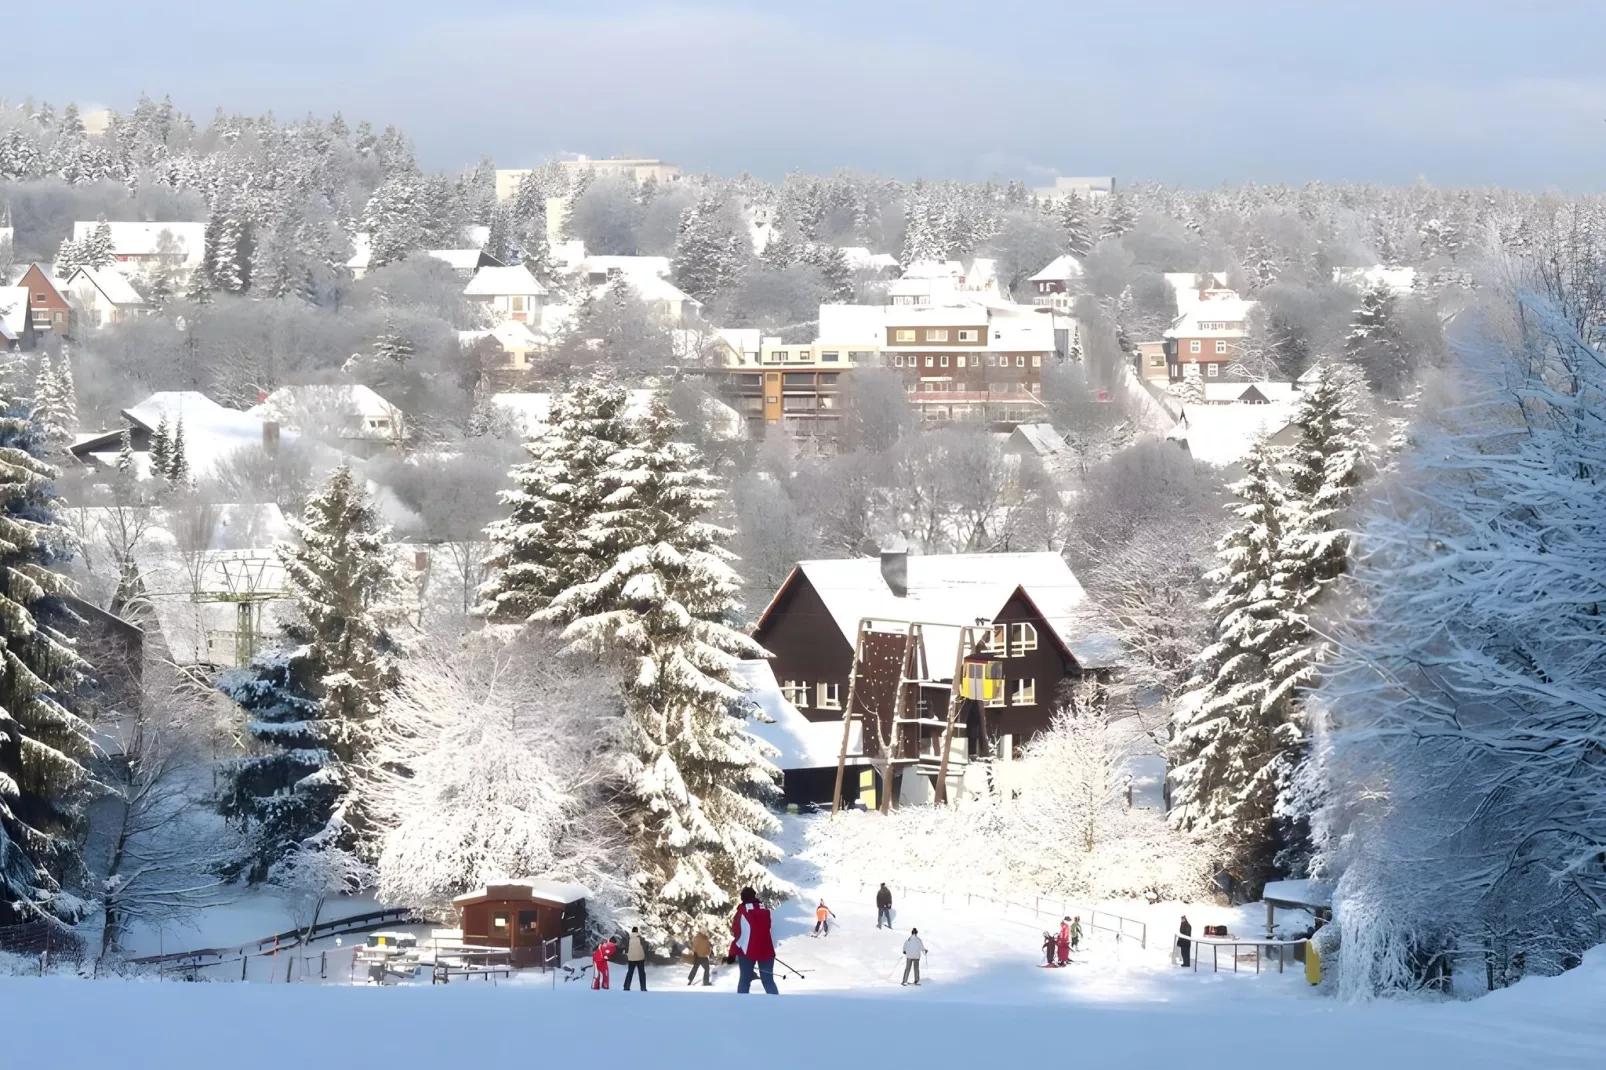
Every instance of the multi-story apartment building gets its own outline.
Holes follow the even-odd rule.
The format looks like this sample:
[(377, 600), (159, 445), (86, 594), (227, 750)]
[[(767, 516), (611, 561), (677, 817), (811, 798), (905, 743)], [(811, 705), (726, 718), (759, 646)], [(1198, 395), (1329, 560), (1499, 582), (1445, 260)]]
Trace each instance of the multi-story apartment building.
[[(639, 184), (651, 179), (658, 183), (678, 180), (682, 174), (679, 167), (658, 159), (638, 158), (617, 158), (595, 159), (580, 154), (576, 159), (559, 161), (559, 166), (571, 176), (584, 172), (591, 172), (597, 175), (613, 175), (629, 177)], [(515, 195), (520, 182), (533, 170), (528, 168), (513, 169), (497, 169), (495, 176), (497, 200), (506, 200)]]
[(1202, 377), (1208, 380), (1226, 375), (1231, 364), (1239, 358), (1248, 330), (1248, 319), (1257, 303), (1244, 299), (1231, 289), (1211, 289), (1199, 292), (1198, 300), (1184, 309), (1179, 317), (1163, 335), (1170, 382), (1183, 380), (1188, 365), (1198, 365)]
[(979, 422), (1003, 431), (1040, 418), (1045, 408), (1041, 399), (1043, 365), (1058, 359), (1069, 344), (1057, 338), (1056, 321), (1051, 309), (1006, 309), (994, 306), (960, 305), (956, 306), (893, 306), (886, 310), (881, 337), (881, 364), (901, 373), (910, 397), (924, 423)]
[(727, 385), (736, 409), (744, 415), (755, 435), (761, 436), (766, 425), (781, 425), (799, 437), (835, 436), (841, 413), (842, 376), (858, 367), (875, 364), (878, 350), (874, 343), (817, 341), (809, 343), (785, 343), (778, 337), (763, 337), (756, 352), (744, 352), (738, 360), (733, 346), (726, 350), (729, 367)]

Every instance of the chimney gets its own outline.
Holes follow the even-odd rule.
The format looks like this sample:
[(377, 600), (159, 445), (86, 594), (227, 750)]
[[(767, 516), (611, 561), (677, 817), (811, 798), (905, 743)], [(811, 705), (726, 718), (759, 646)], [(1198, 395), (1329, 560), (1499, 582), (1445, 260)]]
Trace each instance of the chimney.
[(280, 424), (276, 421), (264, 421), (262, 425), (262, 445), (265, 452), (270, 455), (276, 455), (280, 440)]
[(897, 597), (906, 597), (908, 592), (908, 549), (883, 549), (880, 554), (880, 566), (882, 577), (893, 594)]

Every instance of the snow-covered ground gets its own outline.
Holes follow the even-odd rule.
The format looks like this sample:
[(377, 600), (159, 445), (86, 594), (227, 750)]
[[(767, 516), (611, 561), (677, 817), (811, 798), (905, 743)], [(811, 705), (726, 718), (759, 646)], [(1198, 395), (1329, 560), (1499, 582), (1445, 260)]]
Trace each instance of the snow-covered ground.
[[(652, 968), (648, 995), (621, 992), (622, 970), (608, 993), (546, 975), (374, 988), (347, 984), (351, 939), (318, 945), (328, 952), (330, 984), (202, 984), (0, 978), (6, 1066), (198, 1068), (369, 1065), (521, 1065), (534, 1059), (698, 1067), (756, 1063), (768, 1070), (817, 1069), (841, 1059), (957, 1065), (985, 1062), (1204, 1068), (1288, 1063), (1305, 1067), (1593, 1067), (1606, 1065), (1606, 947), (1564, 977), (1530, 980), (1472, 1003), (1408, 1000), (1354, 1006), (1318, 997), (1300, 973), (1196, 973), (1171, 965), (1168, 932), (1181, 908), (1173, 904), (1125, 911), (1151, 922), (1149, 948), (1096, 931), (1068, 969), (1039, 969), (1041, 934), (1056, 921), (1057, 903), (1002, 908), (963, 896), (897, 893), (894, 929), (876, 930), (872, 886), (837, 884), (794, 856), (784, 869), (806, 894), (776, 909), (782, 999), (734, 1002), (735, 970), (718, 967), (713, 988), (686, 987), (686, 966)], [(914, 926), (930, 948), (921, 987), (901, 988), (901, 944)], [(1260, 915), (1198, 905), (1187, 908), (1196, 930), (1215, 922), (1248, 932)], [(837, 916), (831, 936), (812, 938), (814, 906), (822, 896)], [(802, 821), (788, 820), (787, 841), (798, 842)], [(230, 936), (248, 919), (217, 919)]]

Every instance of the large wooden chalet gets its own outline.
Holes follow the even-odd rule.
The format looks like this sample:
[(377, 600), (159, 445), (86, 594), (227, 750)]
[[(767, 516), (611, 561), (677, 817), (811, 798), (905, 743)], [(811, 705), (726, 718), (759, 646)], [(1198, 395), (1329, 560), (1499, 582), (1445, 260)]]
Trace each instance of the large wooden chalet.
[[(906, 752), (917, 757), (892, 787), (898, 801), (919, 801), (931, 796), (956, 667), (963, 655), (976, 653), (976, 636), (1002, 666), (1002, 687), (987, 701), (964, 701), (956, 727), (956, 765), (975, 758), (1012, 757), (1023, 744), (1050, 723), (1062, 682), (1113, 667), (1118, 650), (1098, 624), (1084, 591), (1060, 555), (1050, 552), (918, 556), (889, 551), (876, 558), (799, 562), (765, 610), (752, 636), (774, 655), (757, 675), (777, 691), (793, 728), (763, 731), (766, 736), (790, 733), (800, 744), (781, 743), (788, 802), (830, 803), (834, 791), (843, 720), (861, 620), (875, 621), (860, 651), (861, 679), (855, 705), (882, 720), (849, 733), (856, 739), (886, 734), (911, 621), (922, 624), (915, 654), (922, 680), (906, 701), (906, 718), (929, 723), (904, 726), (919, 736), (905, 741)], [(849, 762), (843, 800), (881, 798), (881, 767), (871, 757)], [(873, 756), (877, 745), (873, 739), (849, 750)]]

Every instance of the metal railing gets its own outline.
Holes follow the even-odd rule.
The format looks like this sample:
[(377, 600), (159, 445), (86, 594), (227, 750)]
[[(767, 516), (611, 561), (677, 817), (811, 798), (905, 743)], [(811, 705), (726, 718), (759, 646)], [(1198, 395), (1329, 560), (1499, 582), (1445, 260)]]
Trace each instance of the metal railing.
[[(1033, 894), (1028, 901), (1000, 898), (983, 893), (929, 889), (914, 887), (888, 885), (896, 903), (898, 896), (918, 895), (937, 896), (945, 905), (951, 898), (957, 903), (962, 895), (967, 905), (981, 903), (999, 906), (1006, 915), (1010, 909), (1032, 914), (1034, 918), (1080, 916), (1087, 919), (1087, 930), (1110, 933), (1116, 940), (1135, 939), (1141, 948), (1147, 948), (1147, 922), (1106, 911), (1082, 906), (1059, 896)], [(861, 891), (872, 887), (861, 882)]]
[[(1178, 932), (1174, 936), (1174, 947), (1180, 948), (1183, 941), (1188, 941), (1192, 970), (1198, 973), (1202, 947), (1211, 948), (1212, 972), (1220, 972), (1219, 953), (1222, 948), (1231, 948), (1232, 972), (1239, 973), (1239, 963), (1245, 959), (1240, 949), (1249, 948), (1257, 976), (1261, 971), (1262, 958), (1270, 958), (1274, 950), (1278, 972), (1283, 974), (1286, 961), (1290, 956), (1291, 949), (1302, 947), (1308, 942), (1304, 939), (1293, 940), (1253, 939), (1213, 936), (1195, 936)], [(1302, 961), (1295, 955), (1295, 961)]]

